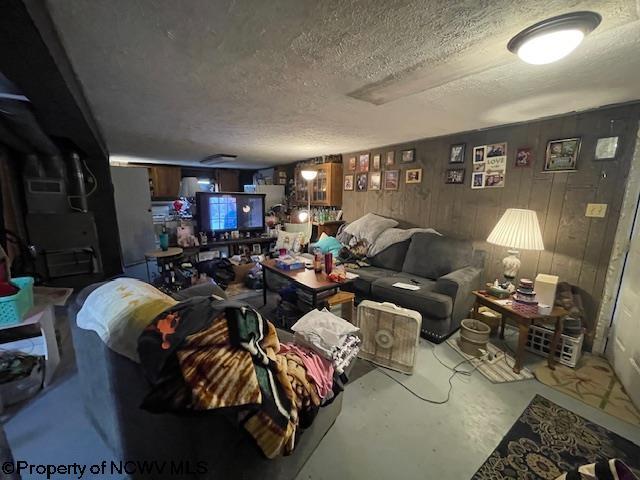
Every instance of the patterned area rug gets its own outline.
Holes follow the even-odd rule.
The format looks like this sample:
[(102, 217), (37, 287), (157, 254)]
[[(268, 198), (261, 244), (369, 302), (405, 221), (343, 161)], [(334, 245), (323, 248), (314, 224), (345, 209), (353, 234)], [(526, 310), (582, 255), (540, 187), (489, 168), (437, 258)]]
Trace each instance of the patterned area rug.
[(563, 473), (582, 465), (612, 458), (619, 458), (629, 465), (638, 476), (640, 472), (640, 447), (610, 431), (581, 417), (537, 394), (491, 455), (474, 475), (472, 480), (498, 480), (507, 479), (530, 480), (553, 480)]
[(515, 360), (510, 354), (506, 353), (491, 343), (487, 343), (487, 348), (493, 359), (483, 361), (465, 353), (461, 350), (458, 344), (459, 334), (456, 334), (448, 339), (446, 342), (467, 360), (470, 360), (470, 364), (474, 367), (484, 376), (493, 383), (502, 383), (533, 379), (534, 377), (533, 373), (525, 367), (522, 368), (518, 375), (513, 371), (513, 367)]
[(640, 411), (633, 404), (617, 378), (611, 366), (606, 358), (588, 354), (584, 354), (579, 363), (575, 369), (561, 365), (557, 365), (555, 370), (550, 370), (546, 364), (542, 365), (535, 370), (535, 375), (539, 381), (551, 387), (577, 399), (589, 405), (602, 410), (609, 414), (632, 424), (640, 426)]

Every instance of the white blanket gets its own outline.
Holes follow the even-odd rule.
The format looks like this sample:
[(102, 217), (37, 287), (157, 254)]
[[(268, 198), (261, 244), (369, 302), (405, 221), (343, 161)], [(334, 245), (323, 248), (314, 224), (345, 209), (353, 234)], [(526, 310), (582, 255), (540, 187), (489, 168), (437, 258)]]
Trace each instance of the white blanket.
[(159, 314), (178, 302), (147, 283), (132, 278), (118, 278), (96, 289), (88, 296), (76, 317), (77, 325), (82, 329), (95, 331), (107, 346), (114, 351), (134, 361), (139, 363), (137, 348), (138, 338), (142, 332), (153, 320)]
[(366, 256), (372, 257), (381, 252), (392, 244), (404, 241), (410, 238), (415, 233), (421, 232), (434, 233), (440, 235), (437, 231), (431, 228), (413, 228), (409, 229), (389, 228), (382, 232), (370, 246)]

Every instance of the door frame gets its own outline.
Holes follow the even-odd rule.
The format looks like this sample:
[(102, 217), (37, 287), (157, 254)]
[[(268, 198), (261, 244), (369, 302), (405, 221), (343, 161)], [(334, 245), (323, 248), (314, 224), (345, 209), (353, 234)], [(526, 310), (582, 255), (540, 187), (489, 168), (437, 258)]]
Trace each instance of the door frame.
[(617, 285), (617, 289), (613, 304), (613, 309), (608, 327), (607, 334), (604, 340), (604, 346), (603, 351), (608, 358), (612, 353), (612, 349), (608, 348), (610, 344), (610, 333), (614, 324), (619, 305), (619, 298), (622, 291), (622, 287), (627, 267), (628, 260), (631, 243), (634, 233), (640, 234), (640, 193), (636, 201), (635, 209), (630, 231), (625, 248), (624, 257), (622, 261), (620, 280)]
[(629, 240), (632, 234), (640, 192), (640, 129), (637, 129), (635, 146), (630, 165), (628, 178), (620, 211), (614, 242), (610, 256), (605, 282), (597, 318), (593, 343), (592, 352), (596, 354), (604, 354), (613, 318), (613, 313), (616, 305), (621, 282), (624, 264), (627, 255)]

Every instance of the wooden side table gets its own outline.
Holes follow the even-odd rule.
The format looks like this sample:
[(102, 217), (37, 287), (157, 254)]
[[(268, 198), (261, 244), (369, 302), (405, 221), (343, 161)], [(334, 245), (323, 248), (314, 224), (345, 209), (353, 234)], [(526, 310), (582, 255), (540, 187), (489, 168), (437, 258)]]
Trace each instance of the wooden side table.
[(474, 318), (478, 316), (478, 310), (480, 306), (485, 306), (497, 312), (502, 314), (500, 330), (500, 338), (504, 339), (504, 332), (506, 319), (510, 318), (517, 324), (519, 332), (518, 343), (513, 371), (518, 374), (521, 369), (528, 335), (529, 327), (536, 321), (548, 322), (551, 321), (555, 323), (555, 328), (548, 358), (548, 364), (550, 369), (555, 369), (555, 354), (558, 342), (563, 329), (563, 319), (568, 313), (564, 308), (555, 306), (549, 315), (545, 315), (538, 313), (528, 313), (512, 308), (512, 298), (501, 300), (490, 295), (485, 291), (474, 291), (475, 298), (474, 311)]
[(315, 222), (313, 224), (313, 232), (312, 236), (315, 241), (317, 241), (323, 233), (326, 233), (327, 235), (335, 237), (340, 226), (344, 224), (344, 221), (340, 220), (341, 221), (329, 221), (321, 223)]
[(340, 290), (335, 294), (329, 297), (325, 301), (330, 309), (337, 305), (341, 305), (341, 317), (348, 322), (353, 323), (353, 315), (355, 295), (353, 293)]
[(170, 285), (172, 280), (166, 274), (172, 272), (174, 267), (172, 263), (180, 258), (183, 254), (183, 249), (179, 247), (170, 247), (166, 250), (161, 250), (161, 249), (145, 252), (145, 259), (148, 281), (151, 284), (151, 278), (149, 268), (149, 261), (155, 260), (157, 264), (159, 273), (163, 283)]

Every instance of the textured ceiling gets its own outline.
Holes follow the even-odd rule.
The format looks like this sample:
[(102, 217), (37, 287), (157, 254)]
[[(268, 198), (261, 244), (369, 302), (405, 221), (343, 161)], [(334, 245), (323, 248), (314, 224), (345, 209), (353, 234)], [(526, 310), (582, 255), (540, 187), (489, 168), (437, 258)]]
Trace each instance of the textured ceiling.
[[(192, 163), (214, 153), (237, 154), (240, 166), (260, 166), (282, 163), (318, 155), (344, 152), (547, 116), (640, 98), (640, 5), (633, 0), (601, 1), (568, 1), (466, 0), (462, 1), (350, 0), (47, 0), (50, 12), (111, 153), (175, 162)], [(575, 10), (592, 10), (602, 14), (603, 22), (572, 55), (552, 65), (528, 66), (506, 50), (508, 40), (522, 29), (544, 18)]]

